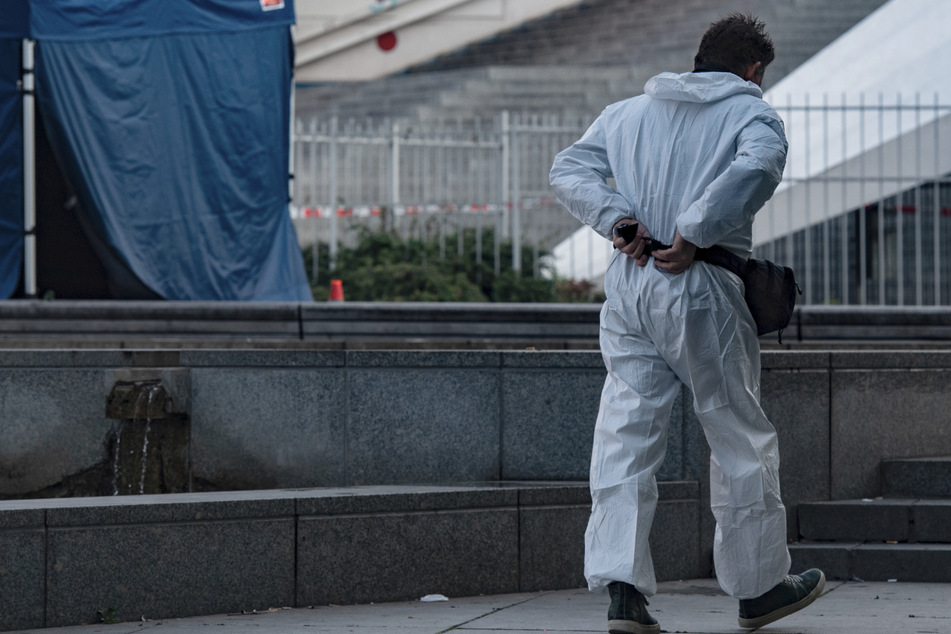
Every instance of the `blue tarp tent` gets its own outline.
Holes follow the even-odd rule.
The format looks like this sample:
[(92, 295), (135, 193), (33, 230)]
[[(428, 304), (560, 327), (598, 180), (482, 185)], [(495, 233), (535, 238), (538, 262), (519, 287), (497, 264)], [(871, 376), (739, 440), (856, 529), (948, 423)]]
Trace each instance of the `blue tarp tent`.
[(21, 39), (27, 35), (28, 28), (26, 7), (14, 2), (12, 7), (5, 7), (0, 14), (0, 298), (8, 298), (17, 286), (22, 258), (23, 230), (22, 107), (18, 82), (20, 78), (21, 56)]
[(181, 300), (299, 301), (312, 299), (287, 206), (290, 108), (293, 55), (290, 27), (294, 19), (292, 0), (6, 0), (0, 19), (0, 251), (0, 297), (10, 297), (19, 278), (22, 238), (22, 112), (18, 87), (21, 37), (36, 40), (36, 99), (43, 126), (57, 160), (77, 199), (76, 212), (93, 248), (113, 281), (131, 280), (160, 298)]

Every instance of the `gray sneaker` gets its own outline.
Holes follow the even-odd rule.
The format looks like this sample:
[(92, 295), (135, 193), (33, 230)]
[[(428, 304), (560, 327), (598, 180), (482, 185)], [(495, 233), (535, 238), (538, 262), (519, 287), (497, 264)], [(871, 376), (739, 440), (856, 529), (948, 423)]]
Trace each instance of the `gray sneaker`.
[(752, 629), (758, 628), (801, 610), (816, 600), (822, 593), (825, 583), (825, 577), (822, 571), (817, 569), (811, 569), (798, 575), (787, 575), (783, 581), (760, 597), (739, 601), (739, 615), (738, 622), (740, 627)]
[(648, 603), (646, 598), (632, 585), (621, 582), (612, 582), (608, 587), (611, 603), (608, 613), (608, 628), (609, 634), (660, 634), (660, 629), (658, 623), (649, 613), (646, 607)]

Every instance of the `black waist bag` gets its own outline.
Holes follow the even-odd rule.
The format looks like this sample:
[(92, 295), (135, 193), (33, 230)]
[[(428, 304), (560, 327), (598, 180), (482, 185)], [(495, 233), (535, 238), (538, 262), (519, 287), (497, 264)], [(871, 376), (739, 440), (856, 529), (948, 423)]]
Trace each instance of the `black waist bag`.
[(780, 343), (782, 332), (789, 324), (794, 310), (797, 293), (801, 294), (792, 269), (766, 260), (751, 259), (746, 260), (721, 247), (716, 246), (705, 249), (698, 249), (696, 258), (727, 269), (738, 275), (745, 284), (745, 300), (757, 327), (757, 334), (761, 335), (777, 331)]

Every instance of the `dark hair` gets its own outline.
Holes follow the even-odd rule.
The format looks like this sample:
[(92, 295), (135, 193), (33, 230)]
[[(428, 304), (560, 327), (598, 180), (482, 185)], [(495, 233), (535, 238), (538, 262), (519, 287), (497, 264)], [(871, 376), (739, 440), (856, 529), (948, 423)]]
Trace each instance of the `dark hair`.
[(760, 61), (762, 70), (775, 58), (774, 46), (771, 39), (765, 30), (765, 25), (754, 16), (749, 14), (734, 13), (712, 24), (703, 35), (694, 62), (695, 70), (725, 70), (741, 76), (750, 65)]

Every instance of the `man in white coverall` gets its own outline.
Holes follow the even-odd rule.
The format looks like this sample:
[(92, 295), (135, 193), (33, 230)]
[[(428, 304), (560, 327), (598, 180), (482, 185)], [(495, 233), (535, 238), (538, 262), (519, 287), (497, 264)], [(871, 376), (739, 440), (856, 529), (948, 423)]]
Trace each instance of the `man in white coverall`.
[[(747, 259), (752, 251), (752, 219), (781, 181), (787, 147), (782, 120), (762, 99), (762, 73), (774, 57), (773, 44), (756, 17), (734, 14), (713, 24), (702, 38), (692, 74), (662, 73), (648, 81), (643, 95), (608, 106), (580, 140), (557, 155), (549, 177), (557, 197), (572, 214), (618, 247), (604, 277), (606, 300), (601, 312), (600, 345), (608, 373), (596, 424), (590, 474), (592, 510), (586, 534), (585, 573), (590, 590), (610, 590), (609, 632), (651, 634), (661, 629), (647, 611), (645, 597), (657, 592), (648, 539), (658, 496), (655, 474), (664, 460), (671, 407), (682, 383), (692, 389), (695, 410), (711, 449), (711, 505), (717, 522), (713, 558), (720, 585), (739, 602), (739, 626), (754, 629), (801, 609), (820, 596), (826, 579), (819, 569), (790, 576), (784, 507), (780, 498), (778, 436), (759, 405), (760, 350), (755, 325), (745, 303), (743, 282), (728, 270), (694, 259), (696, 248), (719, 245)], [(627, 240), (614, 234), (615, 227), (638, 224), (636, 236)]]

